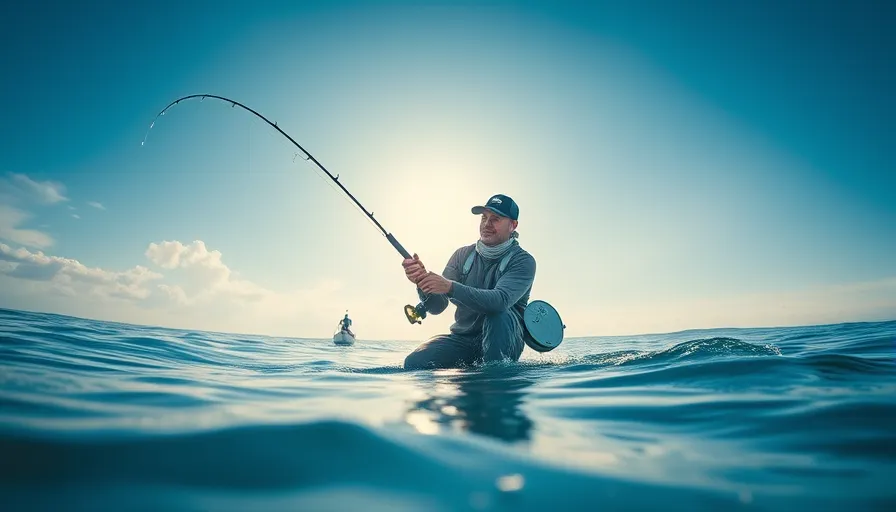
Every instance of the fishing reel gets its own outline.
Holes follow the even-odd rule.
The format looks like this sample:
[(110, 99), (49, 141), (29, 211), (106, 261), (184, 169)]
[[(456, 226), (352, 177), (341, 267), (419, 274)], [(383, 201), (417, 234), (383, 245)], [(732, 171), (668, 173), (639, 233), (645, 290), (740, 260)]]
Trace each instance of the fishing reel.
[(417, 306), (405, 305), (404, 310), (405, 314), (408, 320), (412, 324), (422, 324), (422, 319), (426, 318), (426, 310), (424, 305), (421, 301)]

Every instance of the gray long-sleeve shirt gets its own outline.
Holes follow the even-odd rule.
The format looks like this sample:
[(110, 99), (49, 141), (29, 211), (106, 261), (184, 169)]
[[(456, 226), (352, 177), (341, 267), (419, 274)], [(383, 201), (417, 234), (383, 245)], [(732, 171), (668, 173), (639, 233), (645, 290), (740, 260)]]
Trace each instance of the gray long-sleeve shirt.
[(496, 276), (501, 259), (489, 260), (477, 254), (469, 273), (464, 279), (463, 266), (470, 253), (475, 250), (475, 244), (456, 249), (441, 275), (453, 282), (452, 289), (448, 294), (433, 294), (424, 299), (424, 294), (418, 288), (418, 293), (430, 314), (438, 315), (447, 308), (449, 301), (456, 305), (455, 322), (450, 329), (451, 333), (474, 335), (481, 333), (483, 319), (487, 315), (501, 312), (514, 308), (521, 317), (528, 302), (535, 276), (536, 264), (534, 257), (520, 247), (510, 249), (517, 251), (510, 261), (500, 278), (496, 281)]

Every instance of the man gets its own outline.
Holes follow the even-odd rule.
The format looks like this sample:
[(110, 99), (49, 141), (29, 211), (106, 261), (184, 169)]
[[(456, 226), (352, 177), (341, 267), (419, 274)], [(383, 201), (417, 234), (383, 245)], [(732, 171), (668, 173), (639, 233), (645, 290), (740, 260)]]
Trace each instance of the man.
[(350, 329), (351, 323), (352, 325), (352, 321), (349, 317), (347, 312), (346, 311), (345, 317), (341, 320), (340, 324), (342, 330), (348, 332), (351, 336), (355, 336), (354, 335)]
[[(517, 234), (519, 208), (512, 198), (502, 194), (491, 196), (485, 204), (471, 208), (473, 214), (481, 215), (478, 241), (474, 244), (462, 247), (454, 252), (441, 275), (427, 271), (417, 255), (403, 261), (406, 277), (417, 285), (419, 294), (428, 313), (438, 315), (451, 303), (456, 305), (455, 321), (449, 333), (433, 337), (406, 357), (404, 367), (408, 369), (433, 368), (447, 368), (506, 359), (517, 361), (523, 352), (525, 331), (522, 318), (530, 295), (536, 269), (535, 259), (518, 245)], [(501, 272), (502, 263), (507, 266)]]

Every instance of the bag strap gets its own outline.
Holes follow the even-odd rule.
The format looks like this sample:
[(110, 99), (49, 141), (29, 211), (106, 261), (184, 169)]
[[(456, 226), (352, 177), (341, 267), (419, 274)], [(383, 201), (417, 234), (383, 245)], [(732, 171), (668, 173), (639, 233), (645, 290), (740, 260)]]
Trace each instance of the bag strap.
[(518, 251), (516, 247), (510, 249), (507, 254), (503, 257), (499, 266), (498, 273), (498, 278), (502, 275), (505, 270), (511, 259)]
[(469, 273), (472, 267), (476, 254), (475, 247), (470, 253), (466, 259), (463, 268), (463, 276), (466, 277)]

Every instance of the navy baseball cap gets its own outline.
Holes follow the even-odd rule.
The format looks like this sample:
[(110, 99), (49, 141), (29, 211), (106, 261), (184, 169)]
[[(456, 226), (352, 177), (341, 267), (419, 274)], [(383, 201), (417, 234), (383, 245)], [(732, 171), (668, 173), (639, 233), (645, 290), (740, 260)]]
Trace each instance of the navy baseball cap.
[(473, 214), (480, 214), (487, 209), (501, 216), (508, 217), (513, 220), (518, 220), (519, 214), (519, 208), (515, 201), (508, 196), (502, 194), (498, 194), (489, 198), (484, 205), (478, 206), (474, 206), (471, 210)]

